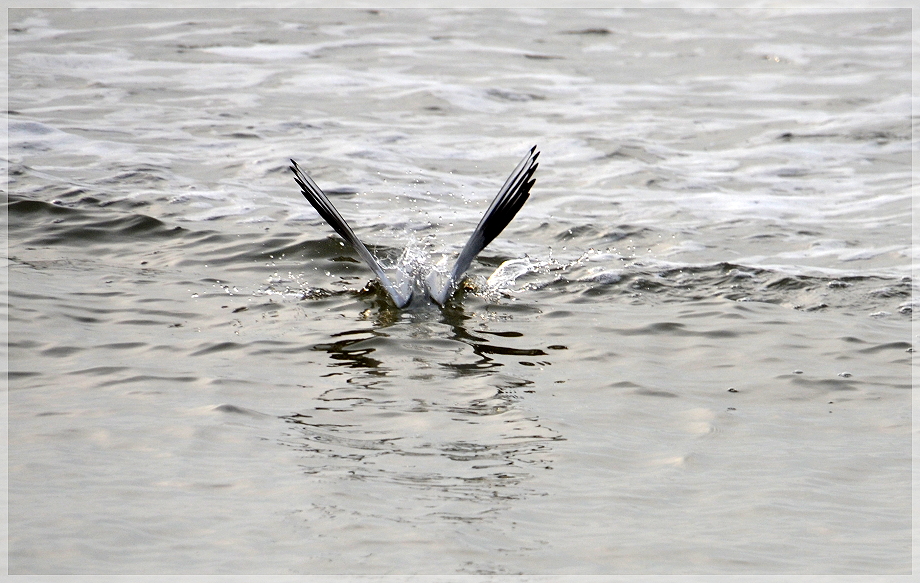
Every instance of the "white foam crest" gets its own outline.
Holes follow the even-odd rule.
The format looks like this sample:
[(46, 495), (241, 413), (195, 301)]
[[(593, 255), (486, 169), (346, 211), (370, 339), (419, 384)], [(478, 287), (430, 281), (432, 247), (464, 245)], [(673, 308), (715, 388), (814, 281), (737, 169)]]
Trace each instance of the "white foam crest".
[(536, 271), (537, 267), (530, 257), (525, 256), (524, 258), (508, 260), (504, 262), (490, 275), (486, 281), (486, 286), (497, 291), (505, 291), (510, 289), (518, 278), (532, 272)]
[(479, 295), (488, 299), (494, 300), (500, 297), (512, 297), (516, 294), (526, 290), (541, 287), (545, 282), (529, 282), (520, 286), (516, 286), (518, 279), (531, 275), (550, 275), (552, 279), (556, 279), (558, 273), (567, 271), (591, 261), (595, 257), (608, 255), (599, 252), (594, 249), (590, 249), (574, 260), (562, 262), (553, 257), (551, 249), (548, 256), (544, 259), (537, 259), (527, 255), (523, 257), (504, 261), (480, 286), (474, 286), (474, 291)]

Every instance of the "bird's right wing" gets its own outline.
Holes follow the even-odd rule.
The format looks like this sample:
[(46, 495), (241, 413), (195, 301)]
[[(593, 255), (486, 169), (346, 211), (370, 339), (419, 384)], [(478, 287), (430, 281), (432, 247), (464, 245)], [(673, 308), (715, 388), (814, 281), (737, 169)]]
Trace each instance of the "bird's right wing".
[(539, 155), (535, 145), (518, 165), (505, 182), (457, 258), (446, 282), (438, 286), (434, 286), (434, 277), (429, 278), (429, 294), (436, 303), (442, 306), (455, 288), (475, 257), (507, 226), (529, 197), (530, 190), (535, 181), (532, 177), (538, 166), (536, 161)]
[(324, 193), (309, 176), (303, 173), (295, 161), (291, 160), (292, 164), (291, 169), (295, 176), (295, 180), (302, 190), (302, 194), (328, 224), (344, 239), (349, 243), (374, 272), (396, 305), (401, 308), (408, 304), (411, 299), (412, 293), (405, 285), (402, 290), (396, 286), (385, 273), (381, 265), (360, 240), (332, 204)]

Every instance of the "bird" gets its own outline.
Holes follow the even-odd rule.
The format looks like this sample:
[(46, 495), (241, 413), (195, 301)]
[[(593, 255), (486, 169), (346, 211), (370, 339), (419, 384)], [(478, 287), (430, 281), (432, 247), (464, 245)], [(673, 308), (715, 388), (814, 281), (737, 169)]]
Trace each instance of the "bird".
[[(494, 240), (510, 222), (528, 199), (535, 181), (534, 174), (538, 166), (537, 160), (539, 153), (535, 144), (523, 158), (502, 186), (459, 254), (446, 279), (442, 278), (434, 271), (430, 272), (424, 283), (425, 291), (430, 299), (442, 308), (452, 295), (474, 258)], [(416, 293), (406, 277), (399, 277), (395, 281), (388, 277), (380, 263), (357, 236), (325, 194), (307, 174), (303, 172), (295, 161), (291, 158), (291, 169), (304, 197), (339, 236), (349, 243), (375, 274), (397, 308), (403, 308), (409, 305)]]

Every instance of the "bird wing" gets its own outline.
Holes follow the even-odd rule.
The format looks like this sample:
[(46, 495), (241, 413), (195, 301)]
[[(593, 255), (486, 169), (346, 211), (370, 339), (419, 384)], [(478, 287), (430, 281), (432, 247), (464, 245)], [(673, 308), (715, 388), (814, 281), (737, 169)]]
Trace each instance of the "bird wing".
[(401, 308), (408, 304), (411, 299), (412, 293), (409, 289), (400, 290), (388, 277), (380, 264), (345, 221), (324, 193), (309, 176), (303, 173), (295, 161), (291, 160), (292, 164), (291, 169), (295, 176), (295, 180), (300, 187), (304, 196), (328, 224), (344, 239), (349, 243), (374, 272), (396, 305)]
[(447, 298), (454, 290), (460, 279), (476, 256), (507, 226), (528, 199), (531, 188), (536, 180), (532, 178), (538, 166), (536, 161), (539, 155), (535, 145), (516, 167), (497, 194), (459, 255), (446, 282), (436, 287), (431, 286), (435, 278), (429, 278), (429, 294), (436, 303), (443, 305)]

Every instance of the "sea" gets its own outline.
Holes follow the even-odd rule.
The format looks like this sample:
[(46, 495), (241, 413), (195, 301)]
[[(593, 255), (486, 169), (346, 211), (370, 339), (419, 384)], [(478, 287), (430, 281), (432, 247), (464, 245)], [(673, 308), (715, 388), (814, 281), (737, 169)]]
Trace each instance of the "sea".
[[(910, 9), (789, 6), (782, 8), (631, 9), (365, 8), (9, 9), (6, 285), (8, 289), (8, 573), (34, 579), (204, 581), (208, 575), (264, 576), (265, 580), (483, 581), (634, 580), (640, 576), (784, 576), (781, 580), (838, 581), (843, 574), (886, 579), (912, 573), (912, 367), (917, 284), (912, 273), (912, 17)], [(516, 164), (535, 144), (541, 153), (530, 198), (509, 226), (482, 252), (444, 308), (425, 301), (398, 310), (367, 266), (302, 197), (289, 168), (292, 158), (321, 188), (385, 267), (449, 265)]]

